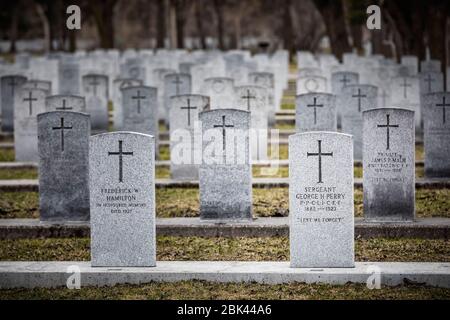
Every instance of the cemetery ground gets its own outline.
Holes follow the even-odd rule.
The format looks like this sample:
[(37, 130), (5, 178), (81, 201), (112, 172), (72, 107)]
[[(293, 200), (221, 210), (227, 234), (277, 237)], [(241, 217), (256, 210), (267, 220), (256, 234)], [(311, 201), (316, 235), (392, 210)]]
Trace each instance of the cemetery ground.
[[(349, 284), (338, 286), (329, 285), (296, 283), (276, 285), (249, 283), (224, 284), (201, 281), (184, 281), (172, 283), (153, 283), (138, 285), (117, 285), (113, 287), (83, 287), (79, 290), (70, 290), (66, 288), (48, 289), (24, 289), (0, 290), (0, 299), (246, 299), (250, 298), (255, 299), (450, 299), (450, 290), (446, 289), (428, 287), (412, 283), (376, 290), (369, 290), (365, 285)], [(157, 261), (194, 261), (287, 261), (289, 257), (288, 237), (256, 238), (211, 238), (189, 237), (172, 237), (158, 236), (157, 241)], [(447, 240), (391, 239), (356, 239), (355, 256), (356, 261), (415, 261), (449, 262), (450, 248)], [(33, 261), (88, 261), (90, 257), (90, 241), (86, 238), (74, 238), (70, 239), (32, 239), (0, 240), (0, 260)]]
[[(193, 280), (170, 283), (152, 283), (137, 285), (124, 284), (111, 287), (83, 287), (79, 290), (71, 290), (62, 287), (51, 289), (16, 289), (0, 290), (0, 300), (5, 299), (450, 299), (450, 290), (426, 286), (419, 283), (406, 282), (402, 285), (394, 287), (383, 287), (378, 290), (370, 290), (363, 284), (328, 285), (320, 284), (293, 283), (276, 285), (251, 283), (219, 283)], [(225, 237), (163, 236), (159, 235), (157, 239), (157, 261), (289, 261), (289, 237), (247, 237), (229, 238)], [(448, 239), (422, 239), (406, 238), (356, 238), (355, 243), (355, 261), (406, 262), (450, 262), (450, 244)], [(0, 239), (0, 261), (90, 261), (90, 239), (83, 237), (72, 238)], [(156, 188), (156, 214), (157, 218), (199, 217), (199, 188), (175, 188)], [(39, 192), (0, 192), (0, 219), (39, 219)], [(253, 216), (258, 217), (288, 217), (288, 188), (272, 188), (253, 188)], [(450, 188), (417, 188), (416, 193), (416, 214), (417, 218), (440, 217), (450, 218)], [(37, 179), (38, 173), (35, 167), (12, 169), (0, 169), (0, 180)], [(423, 159), (423, 145), (419, 142), (416, 146), (416, 178), (424, 178)], [(363, 217), (363, 190), (358, 186), (355, 190), (355, 217)], [(14, 162), (14, 150), (10, 148), (1, 148), (0, 153), (0, 162)], [(168, 166), (156, 166), (156, 179), (170, 179), (170, 172)], [(170, 160), (169, 147), (161, 144), (159, 161)], [(288, 159), (288, 145), (280, 145), (279, 159)], [(278, 123), (276, 127), (281, 130), (294, 130), (294, 125), (287, 123)], [(290, 170), (286, 167), (280, 167), (277, 177), (287, 178)], [(262, 166), (253, 166), (253, 177), (265, 177), (260, 170)], [(354, 166), (354, 178), (362, 178), (362, 166)], [(294, 110), (294, 104), (285, 101), (282, 110)], [(2, 137), (0, 143), (12, 143), (12, 138)], [(160, 126), (160, 132), (168, 131), (164, 126)]]

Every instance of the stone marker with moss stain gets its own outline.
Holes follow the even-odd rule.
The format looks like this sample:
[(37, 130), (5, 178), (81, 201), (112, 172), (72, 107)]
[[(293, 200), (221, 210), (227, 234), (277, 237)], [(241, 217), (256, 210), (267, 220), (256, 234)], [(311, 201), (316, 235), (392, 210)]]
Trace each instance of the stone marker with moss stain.
[(41, 221), (89, 221), (89, 172), (88, 167), (90, 124), (89, 115), (82, 113), (66, 111), (52, 111), (38, 115), (38, 131), (39, 165), (40, 170), (39, 179), (40, 217)]
[(366, 220), (375, 221), (409, 221), (415, 219), (415, 155), (414, 112), (410, 110), (390, 108), (382, 108), (363, 111), (363, 178), (364, 200), (364, 216)]

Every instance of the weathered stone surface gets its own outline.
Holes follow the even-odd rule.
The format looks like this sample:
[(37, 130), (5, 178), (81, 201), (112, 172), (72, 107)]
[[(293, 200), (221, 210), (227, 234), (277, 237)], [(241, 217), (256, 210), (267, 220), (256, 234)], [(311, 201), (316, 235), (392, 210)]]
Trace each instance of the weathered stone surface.
[(37, 115), (40, 113), (45, 112), (45, 107), (46, 91), (38, 89), (19, 89), (15, 97), (14, 126), (14, 135), (15, 157), (15, 161), (21, 161), (38, 162), (39, 157), (38, 152), (37, 125)]
[(415, 216), (415, 147), (414, 112), (406, 109), (382, 108), (363, 111), (363, 164), (364, 216), (366, 220), (383, 221), (394, 221), (413, 220)]
[(41, 221), (89, 221), (89, 148), (90, 124), (89, 115), (77, 112), (63, 111), (55, 111), (38, 114), (39, 181), (40, 215)]
[(251, 178), (252, 174), (250, 162), (249, 143), (250, 112), (233, 109), (219, 109), (200, 113), (200, 119), (202, 123), (203, 143), (203, 157), (199, 172), (200, 202), (200, 219), (235, 220), (247, 220), (252, 219), (252, 189)]
[(91, 260), (92, 266), (105, 267), (148, 267), (156, 265), (155, 214), (155, 174), (154, 170), (155, 148), (155, 141), (152, 136), (128, 132), (117, 132), (106, 134), (102, 134), (91, 137), (90, 146), (90, 196), (91, 218)]
[(337, 131), (336, 97), (335, 95), (324, 93), (309, 93), (305, 94), (299, 95), (296, 98), (296, 132), (317, 131)]
[(363, 135), (362, 128), (363, 124), (362, 117), (362, 111), (370, 109), (377, 108), (378, 104), (377, 93), (378, 92), (377, 87), (370, 85), (349, 85), (343, 89), (343, 93), (341, 97), (342, 132), (353, 135), (353, 142), (354, 160), (362, 160), (362, 139)]
[(439, 92), (424, 95), (424, 112), (424, 136), (425, 170), (425, 176), (430, 177), (450, 177), (450, 93), (446, 92)]
[(198, 168), (201, 163), (202, 151), (201, 125), (199, 121), (199, 113), (209, 109), (209, 97), (198, 95), (192, 95), (180, 95), (172, 97), (169, 115), (170, 129), (170, 170), (172, 179), (177, 180), (198, 180)]
[(315, 268), (354, 267), (354, 221), (352, 137), (346, 134), (327, 132), (308, 132), (295, 134), (289, 137), (289, 153), (290, 157), (289, 172), (290, 245), (291, 267)]
[(100, 74), (89, 74), (82, 77), (83, 91), (86, 101), (86, 111), (90, 116), (92, 132), (107, 132), (109, 124), (108, 105), (108, 77)]
[(1, 93), (0, 91), (1, 101), (0, 105), (1, 109), (1, 128), (3, 132), (13, 132), (14, 128), (14, 112), (16, 108), (15, 103), (15, 96), (18, 91), (23, 84), (27, 81), (27, 78), (22, 76), (15, 75), (7, 76), (0, 77)]
[(62, 95), (56, 95), (52, 96), (47, 96), (46, 101), (46, 112), (55, 111), (66, 111), (86, 113), (86, 107), (85, 98), (80, 96)]

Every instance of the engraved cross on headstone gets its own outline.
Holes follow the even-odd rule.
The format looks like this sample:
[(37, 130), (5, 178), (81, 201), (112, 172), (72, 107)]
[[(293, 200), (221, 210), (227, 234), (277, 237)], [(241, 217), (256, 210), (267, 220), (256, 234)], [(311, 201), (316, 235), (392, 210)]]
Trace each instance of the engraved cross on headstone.
[(37, 101), (38, 100), (37, 98), (33, 98), (32, 95), (32, 91), (29, 91), (29, 93), (28, 98), (24, 98), (23, 100), (24, 102), (28, 101), (29, 103), (29, 114), (31, 117), (32, 113), (32, 103), (33, 101)]
[(99, 82), (98, 81), (97, 77), (93, 77), (92, 83), (91, 81), (89, 84), (89, 85), (93, 86), (94, 95), (97, 95), (97, 86), (101, 83)]
[(354, 98), (358, 98), (358, 112), (361, 112), (361, 98), (365, 98), (368, 96), (366, 95), (361, 94), (361, 90), (362, 89), (358, 88), (358, 94), (354, 95), (351, 96)]
[(313, 153), (307, 152), (307, 157), (312, 156), (318, 156), (318, 165), (319, 175), (319, 179), (318, 183), (323, 183), (322, 178), (322, 156), (329, 156), (333, 157), (333, 152), (325, 153), (322, 152), (322, 148), (321, 145), (322, 141), (320, 140), (318, 140), (318, 151), (317, 153)]
[(386, 150), (390, 150), (390, 128), (397, 128), (400, 126), (398, 125), (394, 125), (390, 124), (390, 116), (388, 113), (386, 116), (386, 120), (387, 120), (386, 124), (382, 125), (377, 125), (378, 128), (386, 128), (387, 135), (386, 136)]
[(404, 88), (404, 98), (407, 98), (407, 87), (411, 87), (411, 84), (409, 83), (407, 83), (407, 78), (405, 78), (407, 77), (403, 78), (403, 83), (399, 85)]
[(186, 110), (187, 110), (188, 124), (188, 126), (190, 126), (191, 120), (191, 110), (194, 110), (198, 108), (196, 107), (192, 107), (190, 104), (190, 100), (188, 97), (187, 101), (187, 105), (186, 107), (182, 107), (179, 109)]
[(56, 107), (56, 110), (71, 110), (74, 108), (70, 107), (66, 107), (66, 99), (63, 99), (62, 102), (62, 107)]
[(60, 126), (58, 127), (52, 127), (52, 130), (61, 130), (61, 151), (64, 152), (64, 130), (69, 130), (73, 128), (72, 126), (68, 127), (65, 127), (64, 124), (64, 119), (62, 116), (60, 119)]
[(431, 91), (431, 83), (436, 81), (430, 76), (432, 75), (428, 73), (427, 76), (428, 77), (423, 80), (428, 83), (428, 93), (432, 92)]
[(141, 96), (140, 94), (140, 90), (137, 90), (137, 96), (132, 96), (133, 101), (134, 100), (137, 100), (137, 106), (138, 114), (140, 114), (141, 106), (141, 102), (139, 101), (147, 99), (146, 98), (145, 96)]
[(351, 82), (351, 80), (347, 78), (347, 74), (344, 74), (342, 78), (338, 81), (344, 84), (341, 86), (345, 87), (347, 84), (347, 83)]
[(230, 128), (235, 126), (233, 125), (226, 125), (225, 122), (225, 115), (223, 115), (222, 118), (222, 124), (218, 125), (215, 125), (212, 127), (217, 128), (222, 128), (223, 147), (223, 151), (225, 151), (226, 147), (226, 128)]
[(442, 107), (443, 113), (443, 124), (447, 123), (446, 122), (446, 107), (450, 107), (450, 103), (446, 103), (446, 96), (444, 95), (442, 99), (442, 103), (440, 103), (436, 104), (436, 107)]
[(176, 94), (178, 95), (180, 90), (179, 89), (179, 85), (183, 83), (184, 82), (180, 80), (179, 74), (176, 74), (175, 77), (174, 81), (171, 82), (174, 83), (176, 86)]
[(124, 152), (123, 149), (122, 144), (123, 146), (123, 141), (121, 140), (119, 140), (119, 151), (115, 152), (108, 152), (108, 156), (111, 155), (118, 155), (119, 157), (119, 182), (123, 182), (123, 155), (129, 155), (133, 156), (133, 152)]
[(15, 88), (19, 83), (17, 82), (15, 77), (11, 77), (13, 78), (10, 78), (10, 80), (8, 84), (11, 88), (11, 93), (13, 97), (15, 93)]
[(307, 107), (311, 107), (314, 108), (314, 124), (317, 124), (317, 107), (323, 107), (323, 104), (317, 104), (317, 97), (314, 97), (313, 102), (315, 103), (311, 104), (307, 104)]
[(251, 101), (249, 100), (253, 99), (256, 99), (256, 96), (250, 94), (250, 90), (248, 88), (247, 90), (247, 95), (241, 96), (242, 99), (246, 99), (247, 101), (247, 107), (248, 111), (250, 111), (250, 107)]

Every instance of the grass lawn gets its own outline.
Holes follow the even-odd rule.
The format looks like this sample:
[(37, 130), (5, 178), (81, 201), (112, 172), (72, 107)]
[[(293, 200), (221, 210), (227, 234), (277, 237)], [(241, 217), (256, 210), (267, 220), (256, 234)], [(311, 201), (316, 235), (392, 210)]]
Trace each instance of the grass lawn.
[[(163, 261), (289, 261), (289, 237), (245, 238), (214, 238), (157, 236), (157, 259)], [(436, 239), (413, 239), (409, 238), (395, 239), (387, 239), (379, 238), (375, 239), (355, 239), (355, 261), (371, 261), (394, 262), (408, 261), (415, 262), (450, 262), (450, 240)], [(0, 261), (90, 261), (90, 240), (86, 238), (67, 238), (65, 239), (26, 239), (0, 240)]]
[[(170, 188), (166, 189), (156, 189), (156, 211), (158, 217), (195, 217), (199, 215), (199, 191), (195, 188)], [(39, 218), (39, 204), (38, 193), (34, 192), (4, 192), (0, 194), (0, 218)], [(253, 211), (255, 216), (266, 217), (279, 217), (288, 215), (288, 188), (279, 188), (263, 189), (255, 188), (253, 191)], [(418, 189), (416, 192), (416, 213), (417, 217), (450, 217), (450, 189)], [(357, 188), (355, 191), (355, 216), (360, 217), (363, 215), (363, 195), (362, 190)]]
[[(288, 145), (284, 144), (279, 145), (279, 151), (278, 155), (276, 154), (272, 155), (272, 149), (269, 145), (268, 151), (269, 149), (269, 155), (270, 159), (288, 159)], [(0, 149), (0, 162), (11, 162), (15, 161), (14, 154), (14, 149)], [(170, 151), (169, 146), (159, 146), (159, 160), (170, 160)], [(424, 159), (424, 153), (422, 144), (416, 146), (416, 160), (418, 161)], [(277, 125), (277, 129), (292, 129), (293, 127), (289, 125)]]
[[(83, 287), (79, 290), (69, 290), (65, 288), (47, 289), (22, 289), (0, 290), (0, 299), (177, 299), (351, 299), (450, 299), (450, 290), (409, 284), (395, 287), (384, 287), (379, 290), (369, 290), (362, 284), (331, 285), (298, 283), (275, 285), (248, 283), (224, 284), (202, 281), (183, 281), (174, 283), (153, 283), (138, 285), (117, 285), (113, 287)], [(289, 245), (287, 237), (260, 238), (239, 238), (157, 237), (157, 257), (158, 261), (181, 260), (225, 261), (229, 260), (250, 261), (285, 261), (289, 259)], [(450, 261), (450, 246), (447, 240), (389, 239), (360, 239), (355, 242), (356, 261)], [(0, 240), (0, 260), (70, 261), (86, 261), (90, 260), (89, 239), (83, 238), (73, 239), (36, 239)]]
[(15, 154), (14, 149), (0, 149), (0, 162), (11, 162), (15, 161)]
[(134, 285), (116, 285), (112, 287), (83, 287), (79, 290), (70, 290), (66, 288), (38, 289), (22, 289), (0, 290), (0, 300), (15, 299), (31, 299), (35, 300), (42, 299), (72, 299), (91, 299), (158, 300), (162, 299), (175, 300), (228, 300), (243, 299), (262, 300), (266, 299), (275, 300), (281, 299), (290, 300), (321, 299), (325, 300), (336, 299), (351, 299), (386, 300), (399, 299), (403, 300), (434, 299), (450, 299), (450, 290), (416, 285), (404, 285), (390, 288), (384, 287), (378, 290), (369, 290), (364, 284), (346, 284), (341, 286), (321, 284), (312, 284), (298, 283), (271, 285), (267, 284), (245, 283), (227, 283), (223, 284), (203, 281), (184, 281), (171, 283), (159, 283), (153, 282), (148, 284)]
[(295, 104), (289, 103), (282, 103), (281, 105), (281, 109), (284, 110), (294, 110), (295, 108)]
[[(21, 179), (38, 179), (38, 174), (37, 169), (33, 169), (0, 169), (0, 180)], [(253, 177), (257, 178), (258, 177), (270, 178), (271, 177), (276, 178), (278, 177), (287, 178), (289, 174), (289, 170), (288, 167), (279, 167), (277, 171), (273, 172), (274, 171), (267, 172), (267, 166), (253, 166)], [(156, 178), (161, 179), (170, 179), (170, 169), (167, 165), (163, 167), (156, 167)], [(362, 167), (354, 167), (354, 174), (355, 178), (362, 178)], [(424, 168), (421, 166), (416, 167), (416, 177), (420, 178), (424, 176)]]

